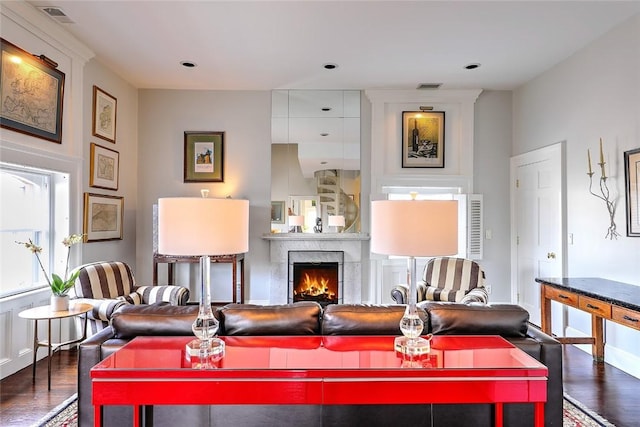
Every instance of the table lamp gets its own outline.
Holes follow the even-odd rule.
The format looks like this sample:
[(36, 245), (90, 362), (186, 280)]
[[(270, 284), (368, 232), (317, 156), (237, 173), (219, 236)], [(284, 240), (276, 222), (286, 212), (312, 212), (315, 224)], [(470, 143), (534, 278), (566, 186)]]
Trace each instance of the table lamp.
[(371, 202), (371, 251), (380, 254), (408, 257), (408, 280), (409, 284), (408, 305), (399, 326), (404, 336), (395, 338), (395, 348), (402, 353), (414, 355), (426, 354), (431, 350), (429, 341), (421, 337), (424, 325), (417, 312), (416, 263), (415, 257), (428, 257), (454, 255), (458, 253), (458, 222), (457, 201), (439, 200), (384, 200)]
[(302, 227), (304, 224), (304, 216), (300, 215), (290, 215), (288, 218), (289, 225), (291, 228), (293, 233), (294, 232), (302, 232)]
[(334, 227), (336, 232), (341, 232), (343, 227), (345, 226), (345, 217), (342, 215), (332, 215), (328, 216), (328, 225)]
[(190, 349), (199, 349), (201, 357), (224, 352), (224, 342), (215, 336), (218, 329), (218, 322), (212, 312), (210, 289), (210, 256), (240, 254), (248, 251), (249, 202), (245, 200), (205, 198), (174, 197), (176, 198), (159, 198), (158, 203), (158, 252), (166, 255), (189, 256), (199, 256), (201, 294), (198, 315), (192, 327), (197, 339), (187, 344)]

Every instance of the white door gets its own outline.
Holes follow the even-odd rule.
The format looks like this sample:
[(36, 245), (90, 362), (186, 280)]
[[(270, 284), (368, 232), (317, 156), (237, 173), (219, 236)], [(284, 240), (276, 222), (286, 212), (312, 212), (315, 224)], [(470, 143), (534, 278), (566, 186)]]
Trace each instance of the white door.
[[(564, 277), (564, 227), (565, 223), (563, 181), (563, 144), (557, 144), (513, 157), (511, 161), (512, 195), (512, 299), (529, 311), (531, 322), (540, 326), (540, 286), (534, 279), (538, 277)], [(551, 324), (561, 325), (561, 318)]]

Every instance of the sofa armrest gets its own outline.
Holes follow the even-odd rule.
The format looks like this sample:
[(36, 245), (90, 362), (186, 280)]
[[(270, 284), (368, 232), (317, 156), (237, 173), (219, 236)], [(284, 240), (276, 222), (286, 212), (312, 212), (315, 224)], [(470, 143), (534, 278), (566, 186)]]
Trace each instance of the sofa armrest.
[(102, 299), (80, 298), (73, 301), (81, 303), (89, 304), (93, 307), (87, 314), (88, 318), (91, 319), (108, 322), (115, 311), (122, 306), (127, 304), (127, 302), (119, 299)]
[(189, 289), (183, 286), (171, 285), (163, 285), (159, 286), (141, 286), (136, 288), (135, 292), (141, 296), (141, 302), (144, 304), (152, 304), (160, 302), (167, 302), (173, 305), (186, 305), (189, 299)]
[(108, 326), (79, 344), (78, 367), (77, 373), (78, 377), (78, 391), (79, 425), (93, 425), (92, 398), (92, 384), (90, 374), (91, 368), (102, 360), (102, 344), (114, 337), (112, 328)]
[(408, 292), (409, 288), (407, 284), (397, 284), (391, 291), (391, 296), (395, 303), (400, 304), (407, 304), (408, 300)]

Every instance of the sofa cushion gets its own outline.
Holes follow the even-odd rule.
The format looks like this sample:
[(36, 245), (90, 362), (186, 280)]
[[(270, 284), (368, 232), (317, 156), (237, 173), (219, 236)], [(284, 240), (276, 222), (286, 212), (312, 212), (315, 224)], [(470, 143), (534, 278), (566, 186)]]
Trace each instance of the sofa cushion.
[(489, 305), (434, 302), (424, 302), (419, 305), (427, 311), (429, 320), (429, 331), (434, 334), (447, 335), (499, 335), (505, 337), (525, 337), (527, 333), (529, 314), (524, 308), (514, 304), (493, 304)]
[(114, 338), (132, 338), (140, 335), (175, 336), (193, 335), (191, 327), (198, 313), (199, 305), (174, 306), (167, 303), (160, 303), (149, 305), (125, 305), (119, 308), (111, 317), (111, 326), (114, 332)]
[[(323, 314), (322, 325), (322, 335), (401, 335), (399, 324), (402, 317), (406, 309), (406, 305), (379, 305), (357, 304), (331, 304), (326, 307)], [(422, 316), (426, 315), (422, 309), (418, 311)]]
[(219, 310), (221, 322), (221, 335), (229, 336), (238, 335), (303, 335), (318, 334), (320, 329), (321, 305), (315, 302), (298, 302), (292, 304), (276, 305), (228, 304)]

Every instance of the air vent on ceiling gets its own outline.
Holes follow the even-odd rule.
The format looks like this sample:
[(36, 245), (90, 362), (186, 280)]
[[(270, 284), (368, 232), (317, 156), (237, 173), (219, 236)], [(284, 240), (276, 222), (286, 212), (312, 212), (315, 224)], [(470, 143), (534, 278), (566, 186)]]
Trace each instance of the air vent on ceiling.
[(48, 6), (50, 7), (39, 7), (40, 10), (56, 21), (60, 23), (75, 23), (72, 19), (68, 17), (62, 9), (58, 7), (54, 7)]
[(417, 89), (439, 89), (442, 84), (443, 83), (423, 83), (418, 85)]

